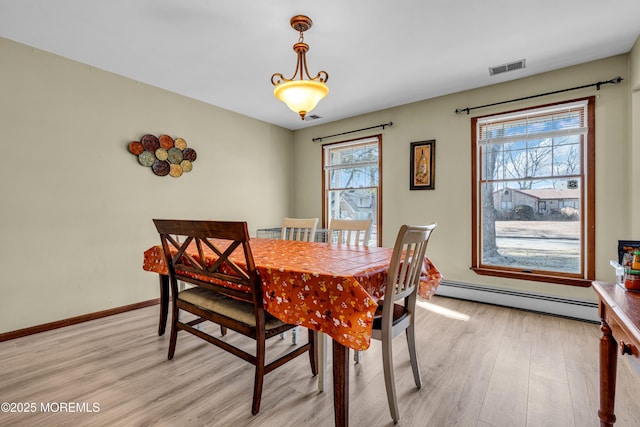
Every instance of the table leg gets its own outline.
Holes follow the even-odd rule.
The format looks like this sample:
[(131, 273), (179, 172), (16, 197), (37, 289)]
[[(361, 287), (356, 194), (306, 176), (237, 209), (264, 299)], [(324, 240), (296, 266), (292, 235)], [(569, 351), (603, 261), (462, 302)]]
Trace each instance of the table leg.
[(598, 412), (601, 427), (612, 427), (616, 420), (614, 413), (614, 409), (617, 367), (617, 346), (612, 334), (610, 327), (603, 320), (601, 324), (602, 335), (600, 339), (600, 408)]
[(318, 349), (318, 387), (319, 391), (324, 391), (324, 387), (327, 382), (327, 357), (328, 337), (325, 333), (319, 332), (317, 337), (319, 338), (317, 343)]
[(334, 418), (336, 427), (348, 427), (349, 410), (348, 406), (349, 400), (349, 349), (333, 339), (333, 371), (334, 393)]
[(168, 315), (169, 295), (169, 276), (161, 274), (159, 274), (160, 292), (160, 314), (158, 330), (158, 335), (161, 336), (165, 333), (167, 319)]

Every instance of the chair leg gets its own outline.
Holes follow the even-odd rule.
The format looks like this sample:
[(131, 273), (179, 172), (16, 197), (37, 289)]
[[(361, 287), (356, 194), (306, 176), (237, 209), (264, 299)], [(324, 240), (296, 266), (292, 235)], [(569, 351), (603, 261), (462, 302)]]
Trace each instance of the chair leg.
[(313, 376), (316, 376), (318, 373), (318, 332), (310, 329), (308, 329), (308, 338), (310, 345), (309, 353), (311, 368)]
[(255, 373), (254, 390), (252, 408), (252, 414), (255, 415), (259, 413), (265, 372), (265, 351), (266, 345), (264, 335), (256, 337), (256, 366)]
[(399, 417), (399, 413), (396, 396), (393, 363), (391, 339), (387, 340), (383, 339), (382, 344), (383, 366), (387, 397), (391, 416), (395, 424), (397, 424)]
[(160, 291), (160, 312), (158, 334), (160, 336), (164, 335), (168, 316), (169, 301), (170, 287), (169, 276), (163, 275), (159, 275)]
[(300, 328), (296, 327), (292, 329), (291, 328), (292, 336), (292, 344), (294, 345), (298, 345), (299, 343), (299, 329)]
[(172, 309), (172, 317), (170, 337), (170, 342), (168, 354), (168, 359), (170, 360), (174, 357), (177, 340), (177, 334), (178, 330), (177, 328), (177, 324), (179, 320), (179, 310), (176, 306), (174, 301)]
[(355, 350), (354, 353), (354, 363), (357, 364), (360, 362), (361, 362), (362, 357), (361, 352), (360, 350)]
[(415, 341), (415, 330), (413, 320), (409, 326), (406, 330), (406, 335), (409, 353), (414, 379), (417, 388), (420, 389), (421, 387), (421, 381), (416, 350)]
[(222, 336), (226, 336), (227, 332), (227, 328), (223, 326), (220, 326), (220, 331)]
[(286, 339), (287, 335), (287, 332), (282, 332), (280, 335), (280, 336), (282, 340)]
[(327, 366), (328, 344), (329, 339), (325, 333), (319, 333), (318, 338), (316, 342), (318, 350), (318, 364), (319, 368), (318, 372), (319, 376), (318, 381), (318, 387), (319, 391), (324, 391), (325, 384), (327, 384)]

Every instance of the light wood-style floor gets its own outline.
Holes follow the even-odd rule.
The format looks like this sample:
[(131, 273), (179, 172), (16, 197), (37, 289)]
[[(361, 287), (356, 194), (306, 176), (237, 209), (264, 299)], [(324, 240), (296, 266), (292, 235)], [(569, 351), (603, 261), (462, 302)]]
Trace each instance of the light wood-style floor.
[[(256, 417), (250, 414), (253, 379), (253, 366), (184, 332), (179, 335), (175, 359), (167, 361), (168, 335), (157, 337), (157, 306), (10, 341), (0, 343), (0, 402), (36, 403), (36, 413), (0, 413), (0, 426), (333, 426), (333, 399), (330, 382), (328, 391), (318, 393), (316, 379), (311, 377), (307, 356), (302, 356), (266, 376), (261, 411)], [(401, 415), (400, 426), (467, 427), (598, 426), (598, 351), (599, 325), (443, 297), (437, 297), (422, 306), (418, 318), (418, 352), (423, 381), (421, 391), (414, 388), (404, 337), (398, 337), (394, 343), (394, 356)], [(352, 427), (392, 426), (386, 399), (379, 342), (374, 341), (359, 365), (350, 366), (350, 420)], [(632, 365), (623, 358), (619, 360), (616, 411), (618, 427), (640, 426), (640, 377)], [(83, 413), (51, 412), (67, 402), (99, 406), (99, 412)], [(275, 337), (268, 350), (274, 354), (292, 343)], [(231, 332), (226, 338), (237, 343), (246, 339)], [(49, 412), (42, 412), (41, 404), (50, 403)]]

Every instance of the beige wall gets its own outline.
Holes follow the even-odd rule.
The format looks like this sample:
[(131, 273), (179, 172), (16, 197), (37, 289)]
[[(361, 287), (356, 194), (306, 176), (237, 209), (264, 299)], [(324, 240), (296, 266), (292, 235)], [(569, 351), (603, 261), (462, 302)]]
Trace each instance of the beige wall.
[(630, 53), (629, 81), (630, 91), (630, 117), (631, 117), (629, 129), (631, 142), (629, 148), (630, 176), (629, 174), (630, 187), (629, 198), (631, 202), (629, 206), (630, 210), (629, 214), (632, 219), (631, 224), (631, 233), (636, 239), (640, 239), (640, 221), (637, 220), (640, 213), (640, 39), (639, 37)]
[[(159, 241), (151, 218), (240, 219), (248, 221), (251, 230), (280, 223), (292, 211), (292, 132), (278, 127), (183, 97), (0, 38), (0, 120), (1, 124), (0, 201), (0, 264), (2, 268), (0, 307), (0, 333), (151, 299), (158, 296), (157, 275), (142, 271), (142, 252)], [(126, 148), (128, 142), (146, 134), (181, 136), (199, 153), (192, 172), (177, 178), (155, 176), (149, 168), (142, 167)]]
[[(400, 224), (437, 221), (439, 225), (429, 246), (430, 256), (448, 280), (573, 298), (593, 300), (595, 296), (591, 289), (480, 276), (469, 270), (471, 254), (471, 173), (470, 117), (558, 101), (596, 95), (597, 232), (596, 265), (598, 279), (613, 280), (613, 271), (608, 261), (617, 257), (617, 239), (640, 237), (630, 233), (629, 195), (630, 165), (626, 158), (629, 148), (629, 123), (628, 102), (630, 89), (628, 54), (615, 57), (523, 79), (419, 102), (295, 132), (295, 164), (294, 213), (299, 216), (321, 215), (321, 143), (312, 143), (312, 138), (363, 128), (391, 121), (395, 124), (383, 131), (371, 131), (349, 135), (350, 138), (381, 132), (383, 136), (382, 160), (383, 164), (383, 245), (391, 247)], [(436, 139), (436, 164), (435, 191), (409, 191), (409, 147), (411, 142)], [(469, 115), (453, 113), (456, 108), (471, 107), (608, 80), (619, 75), (626, 79), (620, 85), (604, 85), (599, 92), (595, 87), (494, 107), (475, 110)], [(336, 142), (341, 138), (332, 138), (322, 142)]]

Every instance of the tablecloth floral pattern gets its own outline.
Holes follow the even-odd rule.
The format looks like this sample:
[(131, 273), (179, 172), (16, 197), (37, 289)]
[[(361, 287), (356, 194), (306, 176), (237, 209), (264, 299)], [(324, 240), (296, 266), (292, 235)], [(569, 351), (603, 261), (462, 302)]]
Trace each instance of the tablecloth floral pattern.
[[(387, 248), (369, 247), (255, 238), (250, 242), (256, 267), (262, 283), (265, 310), (286, 323), (297, 324), (323, 332), (342, 344), (355, 350), (364, 350), (369, 348), (373, 317), (379, 299), (383, 296), (388, 267), (393, 249)], [(419, 292), (421, 296), (428, 299), (434, 294), (442, 279), (442, 275), (429, 259), (425, 257)], [(161, 246), (155, 246), (144, 252), (143, 270), (167, 275), (168, 271)]]

